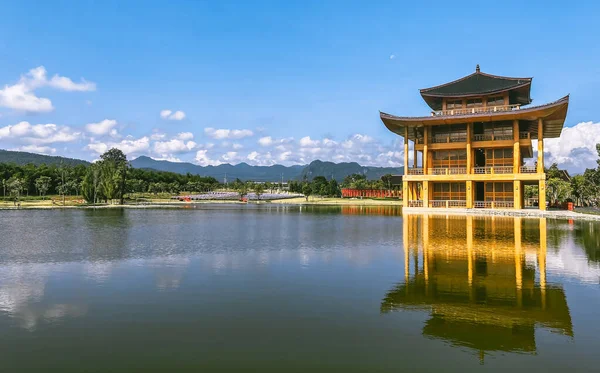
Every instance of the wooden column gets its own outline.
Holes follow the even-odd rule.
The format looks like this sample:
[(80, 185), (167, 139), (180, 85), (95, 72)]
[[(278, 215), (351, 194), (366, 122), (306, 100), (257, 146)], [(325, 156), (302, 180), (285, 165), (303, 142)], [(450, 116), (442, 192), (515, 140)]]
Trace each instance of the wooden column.
[(408, 207), (409, 193), (408, 190), (408, 181), (403, 181), (403, 196), (402, 194), (403, 200), (403, 207)]
[(466, 208), (473, 208), (473, 181), (471, 180), (467, 181), (466, 182)]
[(423, 188), (422, 193), (423, 199), (422, 197), (423, 203), (423, 207), (427, 208), (428, 206), (429, 208), (429, 181), (425, 180), (424, 182), (423, 180)]
[(418, 159), (418, 153), (416, 147), (416, 141), (417, 140), (413, 141), (413, 168), (417, 168), (418, 166), (417, 157)]
[(423, 174), (427, 174), (428, 172), (428, 151), (429, 133), (429, 129), (428, 127), (424, 127), (424, 143), (422, 155), (423, 173)]
[(514, 158), (513, 167), (513, 173), (515, 174), (519, 173), (521, 164), (520, 144), (519, 141), (520, 137), (519, 130), (519, 121), (514, 119), (513, 124), (513, 136), (514, 140), (513, 151), (513, 160)]
[(539, 183), (538, 194), (539, 194), (538, 198), (539, 210), (546, 210), (546, 183), (544, 169), (544, 151), (543, 128), (543, 122), (542, 118), (538, 118), (538, 147), (537, 168), (537, 172), (540, 177)]
[(522, 188), (521, 181), (517, 180), (516, 179), (513, 183), (514, 193), (513, 197), (514, 199), (514, 208), (517, 209), (521, 209), (523, 208), (521, 204), (522, 202)]
[(406, 125), (404, 128), (404, 175), (408, 175), (408, 158), (409, 154), (408, 143), (408, 128)]
[(538, 199), (539, 209), (545, 211), (546, 209), (546, 179), (541, 179), (543, 180), (539, 180), (538, 195)]
[(543, 125), (543, 121), (540, 117), (538, 120), (538, 146), (537, 169), (537, 173), (539, 174), (543, 174), (544, 172), (544, 156)]
[(467, 140), (466, 149), (467, 163), (466, 161), (467, 174), (471, 174), (472, 172), (472, 151), (471, 147), (472, 135), (472, 131), (473, 123), (467, 123)]

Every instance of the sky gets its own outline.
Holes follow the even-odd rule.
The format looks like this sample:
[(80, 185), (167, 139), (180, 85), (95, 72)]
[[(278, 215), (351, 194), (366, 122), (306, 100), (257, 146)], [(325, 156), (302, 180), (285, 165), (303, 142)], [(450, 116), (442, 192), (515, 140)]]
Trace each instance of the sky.
[(596, 165), (595, 143), (600, 143), (600, 116), (597, 99), (600, 75), (597, 21), (600, 3), (592, 1), (562, 2), (440, 2), (316, 1), (78, 1), (4, 1), (0, 6), (0, 148), (94, 160), (111, 147), (119, 147), (131, 159), (141, 155), (202, 165), (245, 162), (252, 165), (306, 164), (315, 159), (335, 161), (355, 161), (363, 165), (402, 166), (402, 139), (387, 130), (379, 118), (379, 111), (402, 116), (428, 115), (430, 111), (417, 90), (469, 75), (479, 63), (483, 72), (499, 75), (534, 77), (531, 91), (534, 106), (571, 94), (570, 107), (561, 139), (546, 141), (546, 162), (556, 162), (575, 174)]

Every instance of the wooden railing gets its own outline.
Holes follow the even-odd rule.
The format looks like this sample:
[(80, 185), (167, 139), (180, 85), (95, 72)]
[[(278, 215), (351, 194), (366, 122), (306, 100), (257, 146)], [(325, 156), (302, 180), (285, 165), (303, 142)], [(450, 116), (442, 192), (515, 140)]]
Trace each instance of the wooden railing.
[(474, 207), (477, 208), (513, 208), (514, 206), (514, 202), (512, 201), (475, 201), (474, 203)]
[(408, 171), (408, 175), (423, 175), (423, 168), (409, 168)]
[(462, 108), (446, 110), (432, 111), (431, 114), (433, 116), (444, 116), (467, 115), (485, 113), (505, 112), (508, 111), (519, 110), (521, 105), (519, 104), (512, 105), (490, 106), (482, 107)]
[(434, 143), (462, 143), (467, 142), (467, 137), (465, 136), (459, 136), (453, 135), (445, 136), (441, 136), (437, 135), (439, 136), (434, 136), (431, 138), (431, 142)]
[(530, 132), (519, 132), (519, 138), (522, 139), (530, 139)]
[(430, 207), (435, 208), (466, 208), (466, 201), (464, 200), (431, 200), (430, 203)]
[(408, 207), (423, 207), (423, 201), (421, 200), (409, 200), (408, 203)]
[(513, 171), (513, 166), (496, 166), (492, 167), (474, 167), (472, 173), (475, 174), (512, 174), (514, 170)]
[(521, 166), (519, 170), (521, 174), (522, 173), (526, 173), (530, 174), (533, 173), (537, 173), (537, 167), (535, 166)]
[(513, 140), (513, 135), (503, 135), (497, 134), (499, 135), (493, 134), (474, 134), (473, 137), (473, 141), (496, 141), (509, 140)]
[(449, 175), (466, 174), (467, 172), (467, 168), (465, 167), (460, 167), (458, 168), (428, 168), (428, 174), (433, 175)]

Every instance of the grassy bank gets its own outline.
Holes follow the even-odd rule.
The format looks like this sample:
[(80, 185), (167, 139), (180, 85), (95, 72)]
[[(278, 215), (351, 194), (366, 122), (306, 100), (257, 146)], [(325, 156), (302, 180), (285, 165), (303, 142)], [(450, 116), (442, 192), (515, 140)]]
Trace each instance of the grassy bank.
[(312, 197), (312, 196), (307, 199), (303, 197), (280, 200), (274, 200), (270, 203), (285, 204), (292, 204), (315, 205), (349, 205), (372, 206), (402, 206), (402, 201), (397, 199), (375, 199), (333, 198), (328, 198)]

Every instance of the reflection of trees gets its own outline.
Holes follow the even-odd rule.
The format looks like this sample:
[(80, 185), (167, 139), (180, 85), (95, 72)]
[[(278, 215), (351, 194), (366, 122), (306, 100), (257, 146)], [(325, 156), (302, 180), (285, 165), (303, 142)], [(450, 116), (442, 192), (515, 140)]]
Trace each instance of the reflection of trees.
[(576, 223), (575, 232), (577, 243), (583, 247), (589, 261), (597, 263), (600, 263), (600, 224), (596, 222), (581, 221)]

